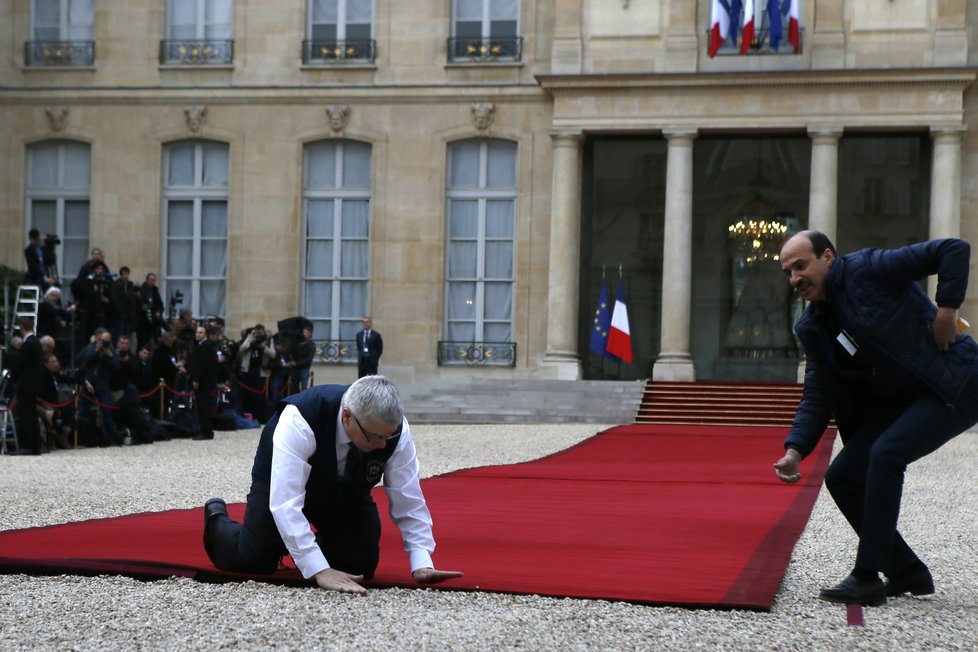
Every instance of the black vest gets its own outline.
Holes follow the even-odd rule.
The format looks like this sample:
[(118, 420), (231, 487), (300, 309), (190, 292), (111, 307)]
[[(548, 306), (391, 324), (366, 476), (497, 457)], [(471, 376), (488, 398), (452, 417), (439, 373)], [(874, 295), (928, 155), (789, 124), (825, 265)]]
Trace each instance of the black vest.
[(308, 461), (311, 467), (310, 476), (306, 485), (306, 496), (304, 512), (311, 521), (316, 514), (341, 511), (370, 499), (370, 491), (381, 479), (386, 466), (399, 441), (399, 436), (389, 439), (385, 448), (367, 453), (361, 452), (348, 480), (338, 476), (336, 453), (336, 428), (342, 397), (348, 386), (340, 385), (319, 385), (278, 402), (276, 413), (263, 429), (252, 469), (252, 479), (255, 487), (266, 488), (270, 485), (273, 434), (282, 411), (289, 404), (295, 405), (312, 430), (316, 440), (316, 450)]

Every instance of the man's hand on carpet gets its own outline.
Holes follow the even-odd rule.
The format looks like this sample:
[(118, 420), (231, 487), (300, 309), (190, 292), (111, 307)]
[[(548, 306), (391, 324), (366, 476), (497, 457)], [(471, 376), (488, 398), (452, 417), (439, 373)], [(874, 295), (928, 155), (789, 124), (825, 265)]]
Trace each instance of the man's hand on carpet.
[(799, 469), (800, 455), (793, 449), (788, 449), (785, 455), (773, 465), (775, 470), (776, 476), (782, 481), (786, 483), (796, 483), (802, 478)]
[(463, 576), (463, 572), (459, 571), (442, 571), (431, 568), (420, 568), (413, 571), (412, 576), (415, 581), (420, 584), (433, 584), (442, 582), (446, 580)]
[(364, 594), (368, 591), (359, 583), (364, 579), (362, 575), (352, 575), (332, 568), (328, 568), (316, 573), (314, 577), (318, 586), (323, 589), (360, 594)]

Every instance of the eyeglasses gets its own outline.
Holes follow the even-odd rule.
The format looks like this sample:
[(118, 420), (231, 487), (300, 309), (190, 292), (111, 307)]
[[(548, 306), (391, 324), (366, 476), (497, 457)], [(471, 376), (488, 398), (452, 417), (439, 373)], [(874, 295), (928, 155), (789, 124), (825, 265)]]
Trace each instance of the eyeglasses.
[(389, 435), (384, 435), (371, 433), (365, 429), (359, 421), (355, 414), (354, 415), (351, 410), (350, 414), (367, 440), (376, 442), (385, 441), (399, 436), (402, 432), (403, 424), (403, 419), (398, 425), (394, 432)]

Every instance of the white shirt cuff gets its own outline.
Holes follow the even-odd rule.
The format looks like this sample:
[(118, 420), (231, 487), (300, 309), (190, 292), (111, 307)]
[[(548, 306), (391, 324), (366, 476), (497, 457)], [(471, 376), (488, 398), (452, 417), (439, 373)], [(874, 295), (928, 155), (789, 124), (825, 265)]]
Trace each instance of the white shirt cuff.
[(413, 550), (408, 553), (412, 573), (419, 568), (434, 568), (430, 553), (427, 550), (420, 549), (416, 550)]

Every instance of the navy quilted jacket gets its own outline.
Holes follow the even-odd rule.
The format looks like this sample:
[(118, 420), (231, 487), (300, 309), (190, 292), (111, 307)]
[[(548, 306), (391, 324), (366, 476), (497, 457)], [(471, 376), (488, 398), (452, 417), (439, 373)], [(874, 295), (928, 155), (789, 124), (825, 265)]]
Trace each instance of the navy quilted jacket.
[[(895, 374), (890, 384), (899, 384), (901, 376), (910, 384), (927, 386), (952, 406), (976, 370), (978, 347), (972, 337), (961, 334), (945, 354), (938, 351), (931, 331), (937, 308), (917, 282), (933, 274), (938, 274), (937, 305), (958, 309), (966, 296), (971, 246), (959, 238), (930, 241), (892, 250), (865, 249), (837, 259), (825, 278), (827, 300), (856, 343), (888, 357), (892, 367), (906, 369), (910, 375)], [(805, 349), (807, 363), (803, 396), (785, 445), (806, 456), (813, 450), (833, 415), (843, 437), (858, 420), (865, 394), (851, 391), (852, 385), (843, 382), (833, 358), (832, 345), (838, 333), (829, 333), (821, 315), (825, 308), (820, 302), (812, 302), (794, 327)]]

